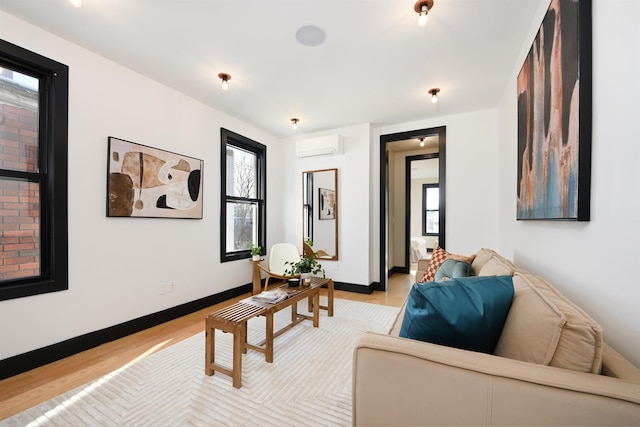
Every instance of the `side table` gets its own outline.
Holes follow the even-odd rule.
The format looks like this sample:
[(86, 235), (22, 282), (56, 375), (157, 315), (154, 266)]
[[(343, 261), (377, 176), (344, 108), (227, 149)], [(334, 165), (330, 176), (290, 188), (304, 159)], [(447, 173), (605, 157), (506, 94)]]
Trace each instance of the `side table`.
[(259, 265), (262, 260), (251, 260), (253, 269), (252, 280), (252, 295), (258, 294), (262, 292), (261, 275)]

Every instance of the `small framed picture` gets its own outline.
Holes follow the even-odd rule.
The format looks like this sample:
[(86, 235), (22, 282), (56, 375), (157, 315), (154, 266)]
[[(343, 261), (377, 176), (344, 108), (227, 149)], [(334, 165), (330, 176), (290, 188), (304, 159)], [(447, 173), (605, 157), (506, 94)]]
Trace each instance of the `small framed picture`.
[(335, 219), (335, 191), (323, 188), (319, 188), (319, 220), (326, 220)]

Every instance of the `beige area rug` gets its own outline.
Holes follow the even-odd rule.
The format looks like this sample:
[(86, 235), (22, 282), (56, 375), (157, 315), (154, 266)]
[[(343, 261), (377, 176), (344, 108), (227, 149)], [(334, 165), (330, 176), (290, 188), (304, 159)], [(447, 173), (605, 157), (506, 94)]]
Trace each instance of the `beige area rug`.
[[(398, 313), (399, 308), (335, 299), (335, 317), (329, 317), (321, 310), (319, 328), (314, 328), (309, 320), (304, 322), (274, 340), (274, 363), (265, 363), (264, 354), (249, 350), (243, 357), (243, 383), (240, 389), (233, 388), (231, 378), (219, 372), (210, 377), (204, 374), (205, 337), (203, 332), (101, 378), (0, 422), (0, 426), (306, 426), (351, 426), (351, 400), (353, 347), (359, 335), (366, 330), (386, 332)], [(216, 331), (216, 361), (231, 367), (232, 335)], [(265, 322), (263, 316), (249, 321), (248, 334), (250, 343), (264, 339)], [(291, 310), (285, 309), (275, 316), (275, 326), (288, 324)], [(306, 312), (306, 300), (300, 307), (299, 312)]]

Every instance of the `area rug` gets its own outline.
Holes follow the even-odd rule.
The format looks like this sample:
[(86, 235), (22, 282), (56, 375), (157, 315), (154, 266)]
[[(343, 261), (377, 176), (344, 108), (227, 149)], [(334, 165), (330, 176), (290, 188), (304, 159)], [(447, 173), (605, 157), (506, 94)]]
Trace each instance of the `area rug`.
[[(274, 363), (265, 363), (264, 354), (249, 350), (243, 357), (242, 388), (234, 389), (230, 377), (220, 373), (210, 376), (204, 374), (205, 337), (203, 332), (75, 389), (0, 422), (0, 426), (285, 426), (351, 426), (351, 402), (353, 349), (358, 336), (365, 331), (387, 332), (398, 312), (398, 308), (345, 300), (336, 299), (334, 317), (328, 317), (325, 311), (321, 311), (319, 328), (315, 328), (307, 320), (274, 340)], [(216, 361), (231, 367), (232, 335), (216, 331)], [(257, 342), (264, 338), (265, 324), (264, 316), (249, 321), (248, 332), (249, 342)], [(275, 315), (274, 324), (277, 329), (290, 321), (290, 309), (285, 309)], [(300, 312), (306, 311), (306, 301), (298, 307)]]

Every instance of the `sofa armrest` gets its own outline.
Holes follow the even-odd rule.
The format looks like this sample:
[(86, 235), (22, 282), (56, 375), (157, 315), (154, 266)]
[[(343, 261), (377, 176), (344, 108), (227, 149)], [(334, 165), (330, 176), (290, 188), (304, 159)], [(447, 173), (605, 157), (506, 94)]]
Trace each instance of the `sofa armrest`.
[(602, 374), (608, 376), (623, 379), (640, 383), (640, 370), (611, 347), (604, 342), (603, 351)]
[(353, 425), (360, 425), (533, 425), (634, 425), (640, 418), (640, 385), (634, 382), (539, 365), (407, 339), (374, 333), (366, 332), (359, 339), (354, 350), (353, 373)]

